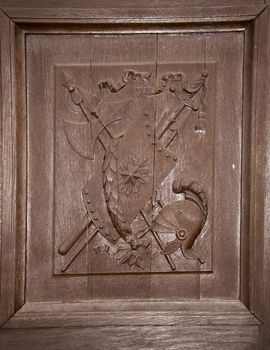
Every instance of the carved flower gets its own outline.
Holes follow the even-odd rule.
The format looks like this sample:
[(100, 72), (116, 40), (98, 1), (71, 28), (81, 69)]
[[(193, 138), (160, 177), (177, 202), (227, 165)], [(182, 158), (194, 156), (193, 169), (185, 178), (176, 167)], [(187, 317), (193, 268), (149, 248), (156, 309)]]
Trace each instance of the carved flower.
[(140, 153), (130, 153), (118, 166), (119, 180), (119, 188), (121, 192), (127, 195), (134, 193), (140, 192), (141, 187), (144, 183), (148, 183), (150, 179), (149, 173), (150, 169), (149, 165), (148, 160), (144, 158)]

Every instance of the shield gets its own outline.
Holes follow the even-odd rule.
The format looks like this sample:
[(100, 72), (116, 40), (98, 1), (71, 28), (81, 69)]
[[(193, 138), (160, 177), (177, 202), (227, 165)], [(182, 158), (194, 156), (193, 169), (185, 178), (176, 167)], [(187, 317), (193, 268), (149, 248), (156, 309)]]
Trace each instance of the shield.
[[(143, 268), (142, 258), (138, 252), (143, 249), (147, 250), (150, 244), (144, 237), (146, 232), (151, 232), (163, 254), (165, 247), (156, 231), (152, 227), (152, 217), (158, 207), (160, 211), (163, 206), (160, 200), (155, 200), (155, 195), (164, 180), (175, 166), (178, 160), (177, 156), (169, 146), (178, 134), (182, 115), (188, 116), (190, 110), (198, 108), (195, 101), (199, 92), (202, 108), (206, 107), (203, 100), (205, 92), (204, 87), (207, 74), (203, 73), (196, 80), (196, 84), (187, 84), (183, 73), (169, 74), (162, 77), (160, 86), (150, 72), (139, 72), (130, 70), (123, 73), (120, 82), (102, 81), (98, 83), (98, 91), (91, 101), (90, 95), (77, 85), (72, 77), (67, 80), (65, 73), (65, 86), (69, 91), (71, 100), (79, 107), (86, 120), (85, 123), (64, 122), (66, 136), (73, 149), (82, 156), (91, 160), (95, 159), (95, 151), (98, 147), (99, 162), (94, 173), (81, 191), (87, 214), (87, 220), (83, 220), (83, 227), (78, 228), (78, 232), (82, 233), (85, 228), (90, 225), (112, 245), (116, 247), (113, 254), (122, 263)], [(165, 91), (171, 100), (167, 112), (161, 116), (158, 115), (158, 104), (163, 102)], [(136, 230), (133, 224), (139, 217), (143, 218), (146, 228), (143, 232)], [(59, 252), (65, 252), (77, 241), (72, 236), (69, 244), (65, 244), (65, 249), (59, 248)], [(172, 269), (176, 269), (170, 255), (165, 253), (165, 258)], [(110, 252), (109, 248), (101, 248), (96, 250)]]

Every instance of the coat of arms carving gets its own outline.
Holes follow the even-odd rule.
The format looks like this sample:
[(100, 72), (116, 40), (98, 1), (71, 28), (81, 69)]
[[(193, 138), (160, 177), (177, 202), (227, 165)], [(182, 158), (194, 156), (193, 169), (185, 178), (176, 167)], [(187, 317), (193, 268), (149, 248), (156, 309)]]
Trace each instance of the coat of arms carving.
[[(184, 71), (185, 63), (180, 70), (177, 64), (165, 65), (156, 62), (155, 64), (120, 64), (116, 66), (92, 64), (88, 67), (90, 88), (86, 88), (76, 76), (76, 70), (69, 66), (58, 68), (58, 90), (62, 94), (67, 114), (63, 116), (61, 126), (66, 142), (66, 147), (90, 166), (90, 171), (85, 171), (85, 181), (82, 187), (78, 186), (77, 190), (81, 197), (81, 203), (84, 213), (76, 217), (69, 232), (65, 232), (57, 247), (57, 253), (61, 258), (61, 272), (67, 272), (81, 252), (87, 247), (91, 255), (91, 259), (104, 259), (121, 272), (138, 272), (181, 271), (181, 264), (185, 263), (185, 269), (189, 270), (188, 265), (193, 263), (191, 270), (203, 270), (208, 253), (203, 244), (197, 244), (198, 238), (206, 232), (209, 212), (209, 191), (204, 183), (203, 168), (201, 177), (186, 170), (183, 155), (187, 141), (191, 149), (193, 140), (198, 140), (202, 148), (208, 132), (208, 107), (207, 103), (208, 83), (212, 75), (199, 64), (195, 74), (188, 74)], [(189, 141), (183, 139), (184, 133), (189, 133)], [(76, 179), (74, 179), (74, 190), (76, 187)]]

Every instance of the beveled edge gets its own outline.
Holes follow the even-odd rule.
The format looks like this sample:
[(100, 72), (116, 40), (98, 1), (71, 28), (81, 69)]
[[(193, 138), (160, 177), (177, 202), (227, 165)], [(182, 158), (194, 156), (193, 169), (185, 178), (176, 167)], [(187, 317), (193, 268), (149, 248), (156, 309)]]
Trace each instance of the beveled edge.
[(266, 9), (265, 5), (249, 5), (245, 6), (206, 7), (187, 7), (183, 6), (179, 7), (145, 7), (137, 8), (130, 6), (119, 8), (110, 7), (102, 8), (90, 8), (82, 9), (78, 8), (74, 9), (70, 8), (22, 8), (6, 7), (2, 9), (10, 19), (28, 33), (67, 33), (71, 31), (75, 33), (86, 33), (84, 34), (105, 32), (110, 33), (156, 33), (197, 32), (238, 31), (242, 31)]
[[(259, 26), (261, 30), (269, 31), (268, 16), (268, 6), (267, 8), (259, 6), (260, 7), (256, 6), (256, 8), (261, 8), (261, 10), (252, 15), (248, 15), (248, 20), (246, 15), (238, 15), (238, 21), (235, 21), (235, 17), (221, 17), (222, 19), (217, 26), (212, 26), (213, 22), (209, 24), (209, 18), (205, 18), (202, 22), (197, 22), (193, 20), (192, 22), (187, 24), (192, 26), (193, 30), (197, 32), (199, 27), (205, 22), (206, 26), (201, 30), (205, 32), (208, 28), (207, 26), (210, 25), (209, 30), (214, 31), (220, 30), (223, 31), (230, 30), (228, 31), (237, 30), (241, 30), (245, 31), (249, 26), (250, 24), (258, 21), (259, 18), (260, 22), (257, 26)], [(69, 19), (65, 19), (62, 23), (57, 23), (56, 19), (51, 19), (51, 21), (44, 21), (39, 18), (35, 24), (31, 19), (24, 18), (21, 22), (18, 19), (17, 23), (14, 18), (10, 17), (10, 21), (23, 35), (20, 35), (20, 37), (24, 36), (25, 34), (29, 34), (39, 32), (53, 33), (52, 26), (58, 27), (56, 31), (64, 33), (65, 31), (63, 24), (70, 25), (72, 26), (74, 23)], [(250, 288), (254, 288), (254, 284), (258, 283), (257, 284), (256, 288), (260, 290), (260, 295), (265, 295), (263, 299), (259, 301), (260, 306), (255, 306), (251, 302), (251, 310), (257, 315), (257, 308), (262, 309), (264, 304), (268, 301), (265, 298), (267, 294), (267, 289), (269, 287), (269, 283), (265, 282), (267, 287), (262, 287), (259, 282), (257, 277), (255, 275), (255, 281), (250, 286)], [(262, 208), (264, 212), (263, 217), (266, 215), (265, 211), (265, 207), (257, 209), (256, 204), (262, 199), (263, 199), (262, 205), (264, 205), (265, 201), (268, 201), (269, 193), (268, 194), (265, 189), (264, 191), (259, 197), (255, 196), (255, 203), (251, 212), (256, 211), (256, 218), (260, 215)], [(257, 92), (258, 93), (253, 94), (253, 100), (255, 100), (254, 104), (258, 106), (255, 107), (255, 115), (260, 114), (266, 116), (265, 111), (268, 106), (259, 106), (259, 102), (257, 100), (257, 96), (261, 93)], [(254, 277), (254, 272), (257, 268), (257, 266), (263, 266), (263, 271), (267, 271), (266, 270), (265, 260), (258, 261), (258, 259), (256, 256), (251, 259), (250, 268), (253, 269), (253, 279)], [(267, 42), (260, 43), (259, 47), (255, 47), (258, 51), (258, 56), (263, 56), (267, 50)], [(264, 145), (262, 145), (262, 141), (255, 137), (255, 144), (259, 143), (259, 151), (260, 153), (269, 149), (268, 142)], [(28, 303), (23, 306), (21, 310), (14, 315), (9, 322), (12, 322), (13, 318), (22, 317), (18, 315), (26, 315), (27, 311), (26, 306), (28, 307)], [(75, 19), (75, 25), (82, 24), (79, 30), (88, 33), (87, 28), (90, 22), (83, 23), (79, 23), (77, 19)], [(253, 167), (256, 174), (256, 166), (263, 161), (265, 157), (261, 157), (260, 155), (255, 157)], [(265, 239), (269, 240), (269, 234), (265, 231), (269, 221), (266, 221), (262, 229), (263, 233), (262, 234)], [(180, 22), (176, 24), (178, 33), (186, 29), (183, 27)], [(256, 126), (256, 130), (262, 130), (263, 126), (265, 129), (265, 120), (262, 124), (260, 119), (259, 125)], [(147, 23), (141, 23), (142, 27), (138, 29), (144, 33), (147, 27)], [(260, 248), (256, 246), (252, 248), (252, 253), (254, 256), (253, 250), (258, 252), (255, 254), (260, 255)], [(156, 30), (162, 31), (167, 33), (167, 27), (162, 26)], [(101, 23), (107, 23), (113, 29), (114, 21), (111, 22), (106, 19), (106, 21)], [(154, 29), (155, 23), (148, 23), (150, 32), (152, 26), (152, 33)], [(103, 26), (98, 26), (97, 29), (100, 33), (101, 29), (105, 34), (106, 32)], [(266, 180), (263, 176), (263, 181), (262, 188), (268, 188), (266, 184)], [(257, 225), (258, 225), (256, 219), (252, 226), (256, 229)], [(266, 92), (268, 97), (269, 84), (263, 85), (267, 87)], [(263, 317), (259, 309), (259, 318), (263, 321)], [(16, 156), (13, 154), (13, 166), (16, 161)], [(263, 17), (267, 17), (267, 20), (261, 20), (260, 18), (263, 13)], [(67, 31), (69, 31), (73, 28), (68, 26)], [(269, 55), (265, 58), (269, 63)], [(254, 291), (253, 294), (251, 292), (251, 298), (254, 298)], [(259, 79), (257, 74), (255, 74), (255, 79)], [(264, 174), (268, 173), (266, 169), (265, 169)], [(268, 163), (264, 165), (267, 169)], [(118, 23), (120, 26), (124, 23)], [(234, 23), (238, 24), (235, 26), (232, 24)], [(265, 134), (262, 139), (265, 140)], [(262, 71), (259, 75), (263, 75)], [(261, 177), (256, 181), (260, 181)], [(196, 28), (196, 23), (199, 25)], [(76, 27), (74, 27), (75, 31), (76, 33)], [(264, 81), (267, 80), (265, 76)], [(265, 69), (265, 66), (261, 70)], [(19, 304), (17, 308), (20, 308)], [(134, 28), (131, 29), (133, 32)], [(11, 191), (15, 190), (13, 188)], [(261, 233), (259, 231), (259, 236)], [(24, 303), (22, 301), (21, 305)], [(268, 35), (265, 36), (268, 38)], [(241, 24), (239, 27), (239, 23)], [(257, 152), (255, 149), (255, 153)]]
[(81, 327), (104, 326), (143, 326), (147, 325), (156, 326), (183, 326), (222, 325), (232, 325), (259, 326), (259, 322), (240, 301), (228, 301), (224, 300), (216, 301), (206, 300), (202, 301), (181, 301), (151, 300), (147, 301), (131, 300), (119, 300), (115, 301), (103, 300), (93, 300), (95, 301), (67, 302), (28, 302), (5, 324), (3, 328), (45, 328), (49, 327), (58, 328), (73, 327), (79, 324)]

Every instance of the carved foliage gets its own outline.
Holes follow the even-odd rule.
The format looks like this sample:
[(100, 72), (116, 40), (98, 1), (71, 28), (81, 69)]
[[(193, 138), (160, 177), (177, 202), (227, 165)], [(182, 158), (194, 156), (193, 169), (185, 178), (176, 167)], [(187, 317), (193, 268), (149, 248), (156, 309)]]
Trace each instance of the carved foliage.
[[(155, 255), (152, 249), (152, 238), (156, 243), (160, 252), (172, 271), (177, 268), (172, 255), (180, 248), (185, 258), (197, 260), (203, 265), (203, 261), (192, 245), (202, 230), (206, 220), (208, 211), (206, 195), (197, 183), (175, 179), (172, 186), (173, 192), (183, 194), (184, 198), (168, 204), (163, 204), (159, 194), (158, 188), (176, 165), (178, 158), (171, 148), (171, 144), (181, 136), (182, 115), (187, 110), (198, 111), (199, 118), (205, 115), (206, 109), (205, 99), (207, 72), (202, 72), (197, 78), (188, 82), (183, 72), (162, 74), (157, 89), (151, 81), (152, 72), (138, 72), (130, 70), (122, 74), (120, 81), (116, 82), (105, 80), (99, 82), (94, 95), (80, 87), (72, 76), (63, 71), (63, 87), (67, 90), (70, 102), (80, 110), (86, 122), (79, 125), (79, 132), (87, 130), (87, 152), (81, 151), (76, 134), (76, 124), (65, 120), (65, 132), (71, 146), (81, 155), (91, 160), (95, 159), (95, 150), (98, 143), (103, 150), (103, 158), (101, 166), (89, 180), (83, 190), (84, 201), (88, 219), (84, 220), (84, 227), (78, 227), (78, 233), (72, 232), (58, 249), (63, 256), (75, 245), (77, 240), (87, 227), (93, 227), (93, 232), (86, 244), (99, 232), (109, 243), (93, 247), (97, 254), (107, 254), (120, 264), (124, 264), (142, 269)], [(149, 112), (145, 112), (132, 123), (126, 124), (125, 128), (118, 133), (110, 127), (122, 120), (122, 116), (111, 119), (109, 115), (100, 114), (101, 107), (112, 95), (121, 97), (122, 92), (129, 88), (135, 83), (135, 93), (130, 98), (137, 109), (147, 101), (153, 101), (154, 107), (156, 97), (167, 93), (177, 100), (176, 107), (171, 114), (165, 114), (156, 120), (148, 120)], [(175, 234), (175, 239), (162, 241), (161, 237), (164, 233)], [(137, 221), (143, 222), (143, 226), (140, 230), (133, 228)], [(103, 196), (96, 190), (101, 178)], [(65, 271), (74, 258), (61, 269)]]

